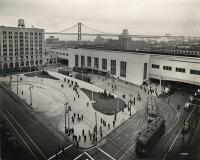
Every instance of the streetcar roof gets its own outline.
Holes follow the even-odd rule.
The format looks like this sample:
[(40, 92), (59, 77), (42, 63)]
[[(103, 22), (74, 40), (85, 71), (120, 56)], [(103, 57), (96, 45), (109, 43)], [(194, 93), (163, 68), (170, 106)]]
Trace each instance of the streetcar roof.
[(151, 138), (164, 122), (163, 118), (159, 117), (156, 118), (142, 131), (137, 138), (137, 141), (140, 142), (145, 145), (146, 144), (148, 143), (149, 139), (151, 139)]

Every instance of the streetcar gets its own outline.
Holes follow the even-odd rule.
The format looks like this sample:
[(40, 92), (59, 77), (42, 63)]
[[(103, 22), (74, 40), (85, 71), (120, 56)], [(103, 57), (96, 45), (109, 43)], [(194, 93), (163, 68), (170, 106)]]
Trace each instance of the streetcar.
[(135, 150), (137, 155), (141, 155), (144, 156), (149, 153), (151, 149), (153, 146), (164, 133), (165, 131), (165, 120), (161, 117), (156, 117), (152, 122), (148, 124), (148, 126), (139, 133), (136, 139), (136, 146)]
[(156, 98), (152, 96), (149, 96), (147, 99), (147, 119), (149, 123), (157, 117), (158, 111), (157, 112)]

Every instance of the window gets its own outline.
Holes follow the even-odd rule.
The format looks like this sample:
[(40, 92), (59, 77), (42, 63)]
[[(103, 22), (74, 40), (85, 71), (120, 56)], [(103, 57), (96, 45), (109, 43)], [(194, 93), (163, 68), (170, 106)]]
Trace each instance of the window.
[(170, 66), (163, 66), (163, 70), (166, 70), (171, 71), (172, 69), (172, 67)]
[(200, 75), (200, 70), (190, 70), (190, 74), (199, 75)]
[(81, 67), (85, 66), (85, 56), (81, 56)]
[(79, 65), (79, 56), (77, 55), (75, 55), (75, 66), (78, 67)]
[(102, 59), (102, 69), (107, 70), (107, 59)]
[(111, 73), (112, 75), (116, 75), (116, 60), (111, 60)]
[(122, 61), (120, 61), (120, 76), (122, 77), (126, 77), (126, 62)]
[(160, 67), (160, 65), (154, 64), (152, 64), (152, 68), (159, 69)]
[(95, 68), (99, 68), (99, 58), (96, 58), (95, 56), (94, 61), (94, 66)]
[(184, 68), (180, 68), (176, 67), (176, 72), (178, 72), (185, 73), (185, 69)]
[(87, 66), (91, 67), (91, 57), (89, 56), (87, 56)]

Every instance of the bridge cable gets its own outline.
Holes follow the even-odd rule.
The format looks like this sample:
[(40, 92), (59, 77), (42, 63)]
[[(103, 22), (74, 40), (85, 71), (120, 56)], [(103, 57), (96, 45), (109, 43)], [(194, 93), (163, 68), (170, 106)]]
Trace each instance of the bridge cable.
[(58, 32), (60, 33), (73, 29), (78, 26), (78, 23), (64, 30)]
[(102, 34), (114, 34), (112, 33), (104, 32), (96, 29), (94, 28), (89, 27), (82, 23), (82, 27), (83, 26), (87, 28), (96, 32), (98, 32)]

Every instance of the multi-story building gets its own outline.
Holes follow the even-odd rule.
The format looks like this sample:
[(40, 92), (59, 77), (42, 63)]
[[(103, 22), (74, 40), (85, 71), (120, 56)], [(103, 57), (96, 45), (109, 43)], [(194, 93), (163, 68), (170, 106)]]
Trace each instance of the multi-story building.
[(21, 19), (19, 20), (18, 21), (18, 27), (10, 27), (0, 26), (0, 69), (1, 73), (24, 70), (24, 69), (28, 70), (35, 69), (43, 65), (44, 46), (44, 29), (30, 28), (25, 28), (24, 22), (25, 21)]

